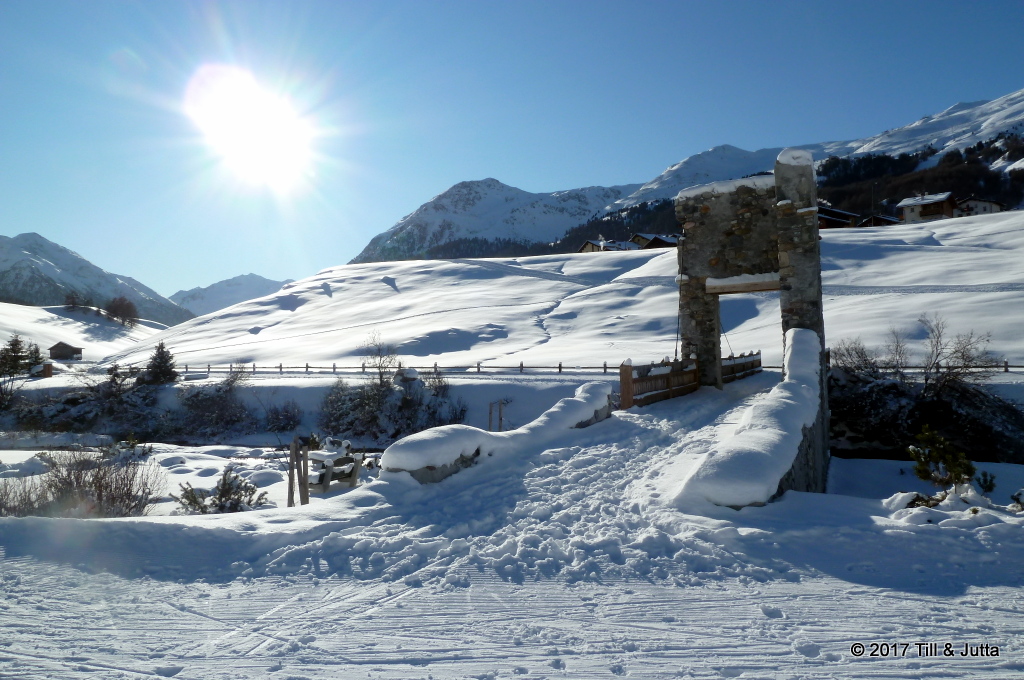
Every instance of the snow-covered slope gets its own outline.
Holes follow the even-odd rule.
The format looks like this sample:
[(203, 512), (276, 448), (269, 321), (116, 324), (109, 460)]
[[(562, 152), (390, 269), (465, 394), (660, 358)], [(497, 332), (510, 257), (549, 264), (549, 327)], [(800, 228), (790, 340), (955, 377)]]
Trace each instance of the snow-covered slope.
[(293, 280), (275, 281), (250, 273), (221, 281), (208, 286), (179, 291), (169, 297), (171, 301), (188, 310), (197, 316), (207, 314), (241, 302), (273, 293)]
[(60, 305), (64, 303), (66, 294), (73, 291), (101, 306), (116, 297), (123, 296), (134, 302), (141, 317), (170, 325), (183, 321), (194, 316), (187, 310), (180, 307), (132, 278), (111, 273), (98, 267), (74, 252), (33, 233), (25, 233), (14, 237), (0, 236), (0, 300), (36, 305)]
[(5, 342), (14, 334), (20, 335), (23, 340), (34, 342), (42, 348), (44, 357), (48, 348), (61, 341), (83, 349), (83, 360), (95, 361), (115, 352), (122, 351), (166, 328), (163, 324), (142, 320), (130, 328), (96, 314), (91, 309), (81, 308), (70, 312), (62, 307), (40, 307), (0, 303), (0, 343)]
[[(359, 364), (360, 346), (374, 329), (396, 346), (408, 366), (472, 366), (478, 361), (505, 366), (603, 365), (617, 366), (622, 360), (649, 361), (674, 354), (677, 304), (675, 251), (665, 250), (552, 255), (505, 259), (389, 262), (339, 266), (285, 286), (280, 292), (172, 327), (138, 346), (110, 357), (120, 362), (144, 362), (156, 342), (163, 339), (181, 363), (338, 364)], [(827, 341), (861, 335), (867, 344), (883, 345), (890, 325), (912, 327), (921, 312), (939, 313), (947, 317), (952, 331), (992, 332), (993, 349), (1008, 356), (1013, 363), (1024, 363), (1024, 318), (1006, 311), (1024, 308), (1024, 212), (1011, 212), (915, 225), (853, 230), (826, 230), (822, 236)], [(763, 348), (765, 363), (779, 365), (782, 341), (777, 293), (724, 296), (721, 302), (725, 353)]]
[(429, 201), (385, 232), (376, 236), (352, 262), (356, 263), (421, 257), (427, 248), (461, 238), (508, 239), (529, 242), (544, 241), (559, 237), (565, 230), (586, 220), (609, 204), (633, 192), (640, 186), (591, 187), (551, 193), (530, 193), (504, 184), (494, 179), (460, 182)]

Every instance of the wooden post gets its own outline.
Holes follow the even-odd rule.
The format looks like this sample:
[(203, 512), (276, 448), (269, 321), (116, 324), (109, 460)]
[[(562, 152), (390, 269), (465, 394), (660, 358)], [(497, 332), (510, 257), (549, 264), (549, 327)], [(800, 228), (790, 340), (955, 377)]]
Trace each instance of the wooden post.
[(334, 459), (330, 459), (324, 462), (324, 476), (321, 485), (321, 493), (326, 493), (329, 491), (333, 474), (334, 466)]
[(607, 361), (604, 361), (603, 364), (603, 373), (607, 373), (608, 372), (608, 368)]
[(294, 507), (295, 503), (294, 493), (295, 487), (295, 474), (297, 455), (297, 438), (293, 438), (293, 441), (289, 447), (288, 478), (289, 482), (288, 487), (288, 499), (287, 501), (288, 507)]
[(633, 407), (633, 368), (631, 364), (622, 364), (620, 367), (620, 409), (627, 409)]
[(207, 367), (208, 377), (211, 373), (211, 367), (209, 363)]
[(361, 369), (364, 374), (366, 370), (365, 366), (365, 362), (363, 362), (362, 365), (362, 369)]
[(255, 362), (253, 363), (252, 372), (255, 373), (256, 371), (256, 364)]
[(494, 403), (490, 401), (489, 405), (488, 418), (488, 432), (493, 431), (493, 417)]
[(186, 363), (185, 368), (185, 372), (187, 375), (188, 371), (188, 366)]
[(300, 502), (303, 506), (309, 504), (309, 456), (308, 458), (309, 449), (308, 445), (301, 446), (301, 456), (300, 477), (299, 484)]
[(336, 362), (332, 364), (332, 373), (336, 373), (337, 368), (336, 363)]
[(481, 371), (481, 362), (477, 362), (477, 372), (480, 373)]
[(308, 373), (310, 369), (310, 366), (308, 362), (305, 365), (305, 372)]
[(283, 374), (283, 363), (282, 363), (280, 364), (279, 365), (279, 374)]
[(523, 373), (524, 371), (524, 364), (522, 360), (520, 363), (519, 369), (520, 373)]
[(498, 431), (501, 432), (503, 431), (503, 411), (504, 399), (498, 401)]
[(1009, 367), (1008, 360), (1006, 359), (1004, 359), (1004, 372), (1009, 372)]
[(562, 373), (562, 363), (561, 360), (558, 364), (558, 373)]

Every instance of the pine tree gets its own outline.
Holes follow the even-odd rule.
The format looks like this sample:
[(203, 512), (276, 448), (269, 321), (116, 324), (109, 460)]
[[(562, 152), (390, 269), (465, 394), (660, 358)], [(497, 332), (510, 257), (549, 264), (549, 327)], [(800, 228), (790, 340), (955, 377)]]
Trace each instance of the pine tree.
[(30, 372), (33, 367), (43, 364), (44, 358), (37, 343), (30, 343), (27, 349), (25, 363), (25, 369)]
[(7, 375), (17, 375), (23, 373), (26, 356), (25, 347), (24, 343), (18, 334), (14, 334), (4, 346), (0, 350), (0, 373)]
[(147, 378), (147, 382), (151, 384), (160, 384), (171, 383), (175, 381), (178, 375), (175, 370), (175, 362), (173, 356), (170, 351), (166, 349), (163, 341), (159, 342), (150, 358), (146, 368)]

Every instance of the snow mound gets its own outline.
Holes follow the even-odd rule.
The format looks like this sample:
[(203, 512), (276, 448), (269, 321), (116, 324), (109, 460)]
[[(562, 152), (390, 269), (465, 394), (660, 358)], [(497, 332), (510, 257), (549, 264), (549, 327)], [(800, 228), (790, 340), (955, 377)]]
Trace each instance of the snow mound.
[(786, 332), (786, 378), (771, 390), (766, 397), (757, 401), (747, 409), (731, 437), (719, 443), (683, 483), (676, 501), (700, 498), (718, 505), (738, 507), (767, 502), (776, 492), (780, 481), (792, 466), (801, 444), (803, 428), (813, 425), (820, 403), (820, 340), (814, 331), (806, 329), (792, 329)]
[(457, 465), (461, 459), (515, 456), (525, 451), (543, 450), (545, 445), (565, 430), (598, 419), (597, 412), (608, 409), (612, 386), (607, 383), (593, 382), (579, 386), (574, 397), (562, 399), (537, 419), (517, 429), (505, 432), (488, 432), (477, 428), (459, 424), (437, 427), (405, 437), (386, 449), (380, 462), (386, 472), (413, 471)]

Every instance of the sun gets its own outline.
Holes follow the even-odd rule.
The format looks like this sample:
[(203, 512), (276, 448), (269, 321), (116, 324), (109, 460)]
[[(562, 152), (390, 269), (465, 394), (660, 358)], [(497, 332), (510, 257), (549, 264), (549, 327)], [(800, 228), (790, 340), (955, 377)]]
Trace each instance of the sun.
[(199, 68), (189, 81), (184, 98), (184, 110), (203, 134), (208, 143), (233, 173), (247, 183), (266, 187), (279, 192), (289, 192), (310, 171), (314, 126), (296, 111), (286, 98), (271, 93), (261, 86), (251, 72), (236, 66), (221, 64), (208, 64)]

